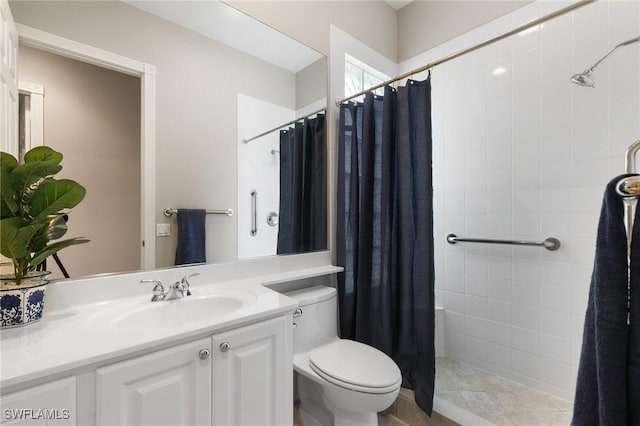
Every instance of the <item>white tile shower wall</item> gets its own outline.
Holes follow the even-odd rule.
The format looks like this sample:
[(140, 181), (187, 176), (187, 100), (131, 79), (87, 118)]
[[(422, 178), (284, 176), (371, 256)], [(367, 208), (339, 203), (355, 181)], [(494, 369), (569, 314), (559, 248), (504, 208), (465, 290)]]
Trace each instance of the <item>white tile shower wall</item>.
[[(242, 94), (238, 94), (238, 133), (240, 140), (238, 144), (238, 208), (236, 213), (238, 222), (238, 260), (276, 254), (278, 230), (278, 226), (269, 226), (266, 219), (269, 213), (279, 211), (279, 167), (280, 155), (272, 154), (272, 150), (279, 150), (279, 132), (275, 131), (247, 143), (241, 142), (245, 138), (249, 138), (294, 119), (296, 111)], [(257, 192), (257, 233), (251, 236), (251, 192), (254, 188)]]
[[(597, 69), (595, 90), (571, 85), (568, 77), (587, 68), (618, 43), (640, 35), (640, 2), (600, 1), (435, 68), (432, 73), (434, 164), (435, 219), (437, 303), (446, 309), (445, 334), (447, 354), (567, 399), (573, 398), (602, 192), (607, 182), (624, 171), (624, 152), (629, 144), (640, 137), (640, 45), (633, 45), (620, 50)], [(468, 46), (565, 6), (566, 2), (536, 2), (400, 64), (400, 73)], [(445, 243), (447, 233), (471, 237), (529, 239), (560, 238), (562, 248), (554, 253), (540, 248)]]

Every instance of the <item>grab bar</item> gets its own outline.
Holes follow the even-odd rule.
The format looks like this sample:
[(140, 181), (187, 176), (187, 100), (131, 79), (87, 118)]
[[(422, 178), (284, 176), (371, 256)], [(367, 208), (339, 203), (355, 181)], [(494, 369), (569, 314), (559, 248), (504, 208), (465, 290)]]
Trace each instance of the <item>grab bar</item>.
[(257, 192), (254, 188), (250, 193), (251, 197), (251, 207), (252, 211), (251, 224), (251, 228), (250, 235), (254, 237), (257, 233)]
[(449, 244), (454, 244), (460, 242), (478, 243), (501, 244), (513, 245), (534, 246), (545, 247), (547, 250), (554, 251), (559, 249), (561, 245), (559, 240), (551, 237), (547, 238), (543, 241), (533, 241), (513, 240), (491, 239), (462, 238), (454, 234), (450, 234), (445, 238)]
[[(224, 210), (206, 210), (206, 214), (222, 214), (226, 215), (230, 217), (233, 216), (234, 211), (232, 210), (234, 209), (228, 209)], [(178, 209), (172, 208), (165, 208), (163, 212), (165, 216), (170, 217), (178, 212)]]

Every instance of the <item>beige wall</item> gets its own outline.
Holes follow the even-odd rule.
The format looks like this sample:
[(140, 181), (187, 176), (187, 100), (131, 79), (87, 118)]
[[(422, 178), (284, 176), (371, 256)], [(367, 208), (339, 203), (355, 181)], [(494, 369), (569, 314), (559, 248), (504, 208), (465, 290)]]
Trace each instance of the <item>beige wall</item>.
[[(76, 180), (88, 190), (83, 202), (69, 214), (69, 237), (82, 236), (91, 239), (90, 243), (65, 249), (59, 255), (69, 274), (73, 277), (116, 271), (129, 271), (140, 269), (139, 239), (140, 225), (140, 79), (20, 45), (19, 65), (21, 81), (44, 85), (44, 143), (63, 153), (63, 170), (58, 176)], [(51, 258), (48, 267), (58, 277), (62, 277)]]
[[(157, 139), (156, 214), (157, 222), (172, 222), (172, 237), (157, 237), (156, 266), (174, 265), (176, 231), (175, 218), (167, 219), (161, 212), (166, 207), (181, 208), (237, 209), (237, 93), (242, 93), (293, 109), (295, 105), (295, 75), (291, 73), (146, 13), (119, 1), (43, 2), (17, 1), (10, 4), (16, 22), (24, 24), (157, 66)], [(208, 215), (207, 220), (207, 261), (235, 260), (237, 251), (237, 219), (223, 215)]]
[(327, 75), (328, 71), (326, 58), (322, 58), (296, 73), (296, 109), (302, 108), (314, 102), (327, 97), (327, 93), (328, 79)]
[(395, 61), (397, 57), (397, 26), (396, 11), (382, 1), (249, 1), (241, 0), (224, 2), (309, 46), (329, 56), (330, 46), (330, 23), (337, 26), (390, 59)]
[(398, 11), (398, 53), (397, 60), (401, 62), (490, 21), (506, 14), (525, 5), (532, 1), (508, 1), (414, 1)]

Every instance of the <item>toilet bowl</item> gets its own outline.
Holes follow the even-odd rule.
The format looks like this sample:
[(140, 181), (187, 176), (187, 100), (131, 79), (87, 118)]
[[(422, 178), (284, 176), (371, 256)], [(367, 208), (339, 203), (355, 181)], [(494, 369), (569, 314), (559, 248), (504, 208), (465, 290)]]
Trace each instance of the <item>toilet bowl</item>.
[(305, 426), (352, 426), (377, 425), (377, 413), (386, 409), (394, 402), (398, 395), (402, 381), (400, 370), (392, 359), (382, 352), (370, 346), (354, 341), (339, 339), (337, 335), (337, 300), (335, 288), (317, 286), (287, 293), (287, 295), (298, 300), (301, 308), (295, 314), (294, 343), (294, 365), (297, 393), (300, 399), (300, 415)]

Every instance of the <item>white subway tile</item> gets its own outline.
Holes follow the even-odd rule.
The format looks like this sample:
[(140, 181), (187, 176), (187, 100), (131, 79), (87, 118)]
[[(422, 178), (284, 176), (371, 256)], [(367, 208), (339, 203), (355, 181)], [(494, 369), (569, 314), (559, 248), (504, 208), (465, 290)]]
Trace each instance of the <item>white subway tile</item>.
[(464, 341), (464, 349), (463, 354), (472, 360), (476, 361), (478, 363), (486, 363), (487, 359), (487, 344), (486, 340), (482, 339), (478, 339), (470, 336), (465, 336)]
[(492, 365), (497, 366), (503, 369), (511, 370), (511, 350), (510, 346), (504, 346), (492, 343), (488, 343), (487, 348), (487, 362)]
[(465, 275), (465, 293), (471, 295), (481, 297), (487, 297), (487, 277), (478, 275)]
[(572, 267), (569, 263), (556, 262), (540, 261), (540, 281), (542, 285), (551, 285), (559, 287), (572, 288), (572, 284), (574, 277)]
[(482, 319), (486, 319), (487, 315), (487, 299), (481, 297), (466, 295), (465, 298), (465, 314)]
[(530, 189), (514, 191), (513, 196), (513, 213), (535, 213), (539, 212), (540, 208), (540, 192), (537, 188), (535, 189)]
[(449, 251), (445, 252), (445, 270), (448, 272), (453, 272), (464, 273), (465, 269), (465, 255), (463, 250), (458, 251)]
[(487, 337), (488, 341), (502, 345), (507, 347), (511, 347), (513, 342), (512, 337), (512, 326), (504, 324), (499, 322), (487, 321)]
[(512, 204), (513, 196), (511, 190), (507, 191), (490, 191), (486, 193), (487, 197), (487, 212), (491, 214), (500, 213), (512, 213)]
[(478, 213), (487, 213), (487, 192), (471, 192), (465, 194), (465, 212), (468, 216), (469, 214), (474, 215)]
[(533, 354), (540, 354), (540, 334), (539, 332), (517, 327), (514, 327), (512, 331), (513, 339), (513, 348), (516, 349)]
[(547, 359), (542, 358), (540, 361), (540, 379), (544, 382), (549, 383), (563, 389), (571, 389), (575, 380), (572, 374), (572, 371), (569, 363), (562, 363)]
[(465, 218), (465, 225), (466, 233), (470, 236), (482, 236), (486, 234), (487, 230), (487, 213), (478, 213), (476, 214), (467, 214)]
[(526, 237), (538, 237), (540, 233), (540, 215), (537, 213), (513, 213), (513, 234)]
[(540, 332), (560, 337), (567, 339), (571, 339), (572, 335), (571, 325), (572, 326), (571, 314), (563, 312), (541, 309), (540, 312)]
[(445, 291), (445, 308), (447, 312), (451, 312), (459, 314), (465, 314), (465, 295), (461, 293), (458, 293), (450, 291)]
[(549, 359), (566, 364), (571, 364), (571, 340), (569, 339), (542, 333), (540, 336), (540, 354)]
[(540, 211), (544, 213), (567, 213), (571, 212), (571, 198), (564, 189), (554, 188), (540, 189)]
[(462, 354), (464, 351), (464, 335), (461, 333), (450, 331), (445, 331), (445, 354)]
[(567, 313), (571, 312), (572, 290), (564, 287), (546, 286), (547, 285), (541, 287), (541, 305), (543, 308)]
[(487, 228), (486, 233), (489, 238), (509, 238), (512, 233), (512, 213), (489, 213), (487, 216)]
[(571, 236), (572, 228), (572, 217), (570, 213), (545, 213), (541, 215), (541, 233), (542, 237), (553, 237), (557, 238), (562, 237), (566, 238)]
[(504, 257), (490, 256), (488, 259), (488, 270), (489, 276), (499, 278), (510, 280), (512, 277), (513, 260), (509, 257)]
[(458, 333), (465, 333), (465, 315), (450, 311), (446, 311), (445, 316), (445, 331), (452, 331)]
[(497, 301), (492, 299), (488, 299), (487, 304), (488, 309), (487, 316), (488, 319), (493, 321), (502, 323), (506, 325), (511, 324), (512, 320), (512, 303), (508, 302)]
[(528, 306), (524, 305), (514, 304), (512, 313), (513, 321), (513, 326), (524, 328), (535, 331), (539, 331), (540, 317), (540, 309), (532, 306)]
[(465, 335), (473, 337), (479, 339), (486, 340), (486, 320), (472, 316), (467, 315), (465, 318)]
[(473, 275), (479, 275), (484, 276), (488, 275), (488, 259), (486, 256), (468, 255), (467, 254), (465, 262), (465, 270), (466, 274)]
[(535, 379), (539, 379), (540, 375), (540, 357), (529, 353), (513, 349), (512, 352), (512, 361), (513, 371), (524, 376)]
[(463, 273), (453, 272), (447, 272), (445, 276), (445, 290), (461, 293), (465, 293), (465, 276)]
[(530, 282), (514, 280), (513, 283), (513, 299), (514, 303), (535, 307), (540, 307), (541, 291), (539, 282)]
[(512, 283), (511, 279), (503, 279), (499, 278), (489, 277), (488, 282), (488, 298), (494, 300), (506, 302), (509, 302), (513, 301), (513, 296)]

